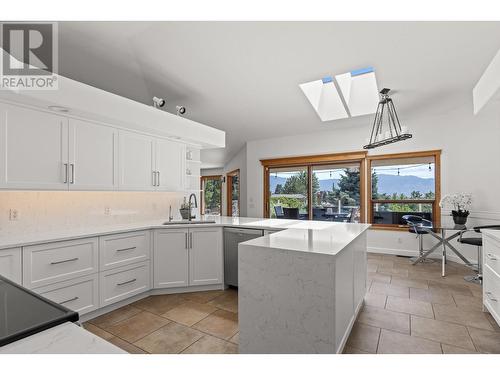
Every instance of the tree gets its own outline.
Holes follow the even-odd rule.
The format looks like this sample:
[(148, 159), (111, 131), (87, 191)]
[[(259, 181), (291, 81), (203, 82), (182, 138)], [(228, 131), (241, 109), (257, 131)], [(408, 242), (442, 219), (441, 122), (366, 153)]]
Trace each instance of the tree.
[(221, 179), (206, 179), (204, 186), (204, 191), (205, 207), (209, 209), (212, 213), (219, 212), (220, 214), (221, 196)]
[(375, 170), (373, 170), (372, 173), (371, 183), (372, 185), (372, 197), (375, 199), (379, 198), (378, 191), (378, 176)]
[[(308, 175), (306, 171), (302, 171), (297, 174), (293, 175), (287, 179), (285, 184), (280, 194), (303, 194), (307, 196)], [(312, 184), (312, 191), (314, 197), (319, 190), (320, 186), (317, 178), (313, 173)]]
[(281, 184), (277, 184), (275, 190), (275, 192), (273, 193), (278, 194), (282, 194), (283, 190), (283, 185)]
[(342, 174), (338, 185), (340, 191), (346, 194), (343, 200), (346, 204), (350, 205), (359, 204), (360, 200), (360, 173), (359, 169), (349, 168), (345, 168), (343, 176)]

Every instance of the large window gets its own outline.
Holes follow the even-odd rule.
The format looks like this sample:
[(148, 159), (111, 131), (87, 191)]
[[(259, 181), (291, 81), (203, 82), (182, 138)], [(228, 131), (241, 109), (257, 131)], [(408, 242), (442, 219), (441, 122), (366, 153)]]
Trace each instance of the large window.
[(209, 215), (221, 215), (222, 176), (220, 175), (214, 175), (210, 176), (201, 176), (201, 188), (202, 192), (201, 197), (201, 213)]
[(420, 216), (439, 225), (440, 221), (439, 199), (440, 191), (439, 182), (440, 152), (433, 151), (403, 154), (383, 155), (369, 157), (370, 187), (369, 212), (368, 214), (369, 222), (379, 227), (394, 227), (406, 224), (402, 217), (409, 214)]
[(364, 169), (366, 152), (347, 153), (278, 159), (262, 160), (265, 173), (265, 189), (264, 208), (266, 217), (291, 219), (348, 222), (357, 222), (362, 221), (363, 213), (363, 207), (364, 175), (360, 172)]

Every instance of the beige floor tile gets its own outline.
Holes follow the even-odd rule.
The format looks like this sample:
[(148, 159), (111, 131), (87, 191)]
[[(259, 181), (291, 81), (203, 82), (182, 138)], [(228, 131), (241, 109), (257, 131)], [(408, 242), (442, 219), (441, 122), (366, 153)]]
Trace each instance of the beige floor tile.
[(408, 314), (401, 313), (373, 307), (368, 306), (364, 306), (358, 317), (358, 322), (366, 324), (375, 327), (384, 328), (408, 334), (410, 333), (410, 322)]
[(440, 291), (445, 290), (450, 292), (454, 295), (465, 295), (472, 296), (472, 293), (468, 286), (462, 285), (457, 285), (454, 283), (447, 283), (440, 281), (429, 280), (429, 289), (432, 290), (436, 290)]
[(404, 278), (396, 276), (393, 276), (391, 282), (392, 285), (417, 288), (424, 289), (428, 289), (428, 285), (427, 281), (408, 278)]
[(369, 263), (371, 264), (367, 264), (367, 272), (370, 273), (374, 273), (377, 271), (378, 265), (376, 264)]
[(226, 340), (232, 337), (238, 330), (238, 319), (237, 314), (224, 310), (218, 310), (213, 313), (193, 326), (194, 328), (212, 335)]
[(365, 352), (372, 353), (376, 353), (379, 337), (380, 332), (380, 328), (375, 327), (367, 325), (360, 323), (355, 323), (352, 330), (346, 345), (350, 347), (359, 349)]
[(116, 324), (107, 328), (108, 331), (117, 336), (127, 341), (132, 343), (165, 325), (169, 323), (169, 320), (145, 311), (143, 311), (127, 319), (123, 320)]
[(388, 310), (410, 314), (417, 315), (433, 319), (434, 317), (433, 311), (431, 303), (413, 299), (397, 297), (393, 296), (388, 296), (386, 306), (385, 308)]
[(186, 302), (166, 312), (163, 316), (171, 320), (185, 325), (190, 326), (198, 322), (217, 310), (217, 308), (213, 306), (206, 304), (202, 304), (190, 301), (186, 301)]
[(134, 307), (130, 305), (127, 305), (110, 312), (95, 318), (89, 321), (89, 323), (93, 324), (99, 327), (104, 329), (117, 323), (121, 321), (129, 318), (141, 312), (141, 310)]
[(376, 273), (368, 273), (367, 278), (368, 281), (375, 281), (389, 284), (391, 281), (391, 275), (387, 275), (378, 273), (374, 272)]
[(238, 345), (215, 337), (206, 335), (199, 340), (194, 343), (182, 352), (182, 354), (238, 354)]
[(133, 303), (133, 306), (146, 311), (159, 315), (161, 315), (185, 302), (179, 295), (175, 294), (165, 295), (156, 295), (150, 296), (138, 301)]
[(346, 346), (342, 354), (370, 354), (372, 353), (365, 352), (359, 349), (347, 346)]
[(382, 259), (383, 254), (377, 253), (367, 252), (367, 259)]
[(424, 338), (443, 343), (458, 346), (469, 350), (473, 350), (475, 349), (465, 326), (421, 317), (415, 316), (411, 316), (411, 335), (414, 336)]
[(90, 332), (106, 340), (108, 340), (114, 337), (114, 335), (90, 323), (87, 322), (83, 324), (83, 328), (84, 328)]
[(453, 345), (441, 344), (442, 348), (444, 354), (479, 354), (474, 350), (470, 350), (454, 346)]
[(213, 290), (211, 291), (205, 291), (197, 292), (185, 293), (179, 294), (180, 297), (186, 300), (187, 300), (203, 304), (208, 302), (225, 293), (227, 292), (223, 290)]
[(410, 299), (419, 300), (432, 303), (445, 304), (449, 304), (455, 306), (455, 303), (453, 298), (451, 292), (444, 290), (428, 290), (416, 288), (410, 288)]
[(474, 328), (472, 327), (468, 327), (469, 332), (472, 339), (478, 351), (483, 353), (487, 353), (500, 354), (500, 332), (496, 332)]
[(387, 260), (381, 257), (382, 258), (370, 258), (367, 260), (367, 264), (375, 264), (379, 266), (381, 266), (385, 268), (392, 268), (394, 264), (395, 263), (391, 260)]
[(238, 294), (236, 290), (232, 289), (227, 289), (225, 293), (217, 297), (209, 302), (207, 303), (220, 309), (221, 309), (236, 313), (238, 312)]
[(409, 296), (409, 288), (407, 287), (399, 286), (390, 284), (382, 283), (374, 281), (371, 285), (370, 290), (370, 292), (375, 293), (395, 296), (408, 298)]
[(382, 354), (442, 354), (441, 345), (437, 342), (436, 342), (421, 338), (386, 330), (382, 329), (377, 353)]
[(465, 310), (460, 308), (449, 305), (444, 305), (434, 304), (434, 311), (436, 320), (440, 320), (464, 325), (493, 331), (493, 328), (490, 323), (485, 313), (478, 311), (469, 310)]
[(235, 334), (229, 341), (237, 345), (239, 345), (239, 332)]
[(147, 354), (147, 352), (146, 352), (132, 344), (126, 341), (121, 339), (118, 337), (114, 337), (107, 341), (131, 354)]
[(409, 273), (408, 269), (399, 267), (389, 267), (379, 266), (377, 270), (377, 273), (390, 275), (395, 276), (397, 276), (408, 277)]
[(383, 294), (372, 293), (368, 292), (365, 296), (364, 301), (365, 305), (370, 306), (382, 308), (386, 308), (385, 307), (387, 296)]
[(481, 312), (483, 307), (482, 295), (481, 297), (473, 296), (457, 295), (453, 295), (453, 297), (457, 306), (457, 307), (468, 310), (472, 310)]
[(157, 354), (172, 354), (179, 353), (191, 345), (204, 336), (201, 332), (185, 326), (172, 322), (135, 342), (133, 344), (150, 353)]
[(489, 312), (485, 312), (485, 315), (488, 320), (493, 328), (494, 331), (500, 332), (500, 327), (493, 317)]

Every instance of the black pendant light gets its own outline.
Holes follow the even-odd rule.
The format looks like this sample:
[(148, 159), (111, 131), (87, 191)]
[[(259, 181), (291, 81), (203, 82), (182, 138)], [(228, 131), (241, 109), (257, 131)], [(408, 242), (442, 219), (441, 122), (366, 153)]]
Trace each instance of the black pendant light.
[(380, 91), (380, 101), (379, 101), (372, 128), (370, 139), (368, 144), (364, 146), (364, 149), (370, 149), (382, 146), (407, 139), (412, 138), (412, 135), (408, 133), (407, 129), (401, 126), (392, 100), (389, 96), (390, 89), (385, 88)]

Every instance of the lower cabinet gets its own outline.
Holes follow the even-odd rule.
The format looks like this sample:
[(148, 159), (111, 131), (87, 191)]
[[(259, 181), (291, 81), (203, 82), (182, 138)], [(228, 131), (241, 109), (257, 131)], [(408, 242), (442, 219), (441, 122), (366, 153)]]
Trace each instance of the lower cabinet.
[(183, 228), (154, 230), (154, 288), (165, 288), (206, 285), (221, 284), (222, 280), (223, 259), (222, 240), (222, 229), (217, 227), (208, 228)]
[(151, 289), (150, 280), (150, 262), (148, 261), (143, 262), (110, 270), (106, 271), (100, 273), (100, 278), (99, 282), (100, 288), (100, 306), (103, 307), (133, 296)]
[(34, 289), (35, 292), (53, 301), (81, 314), (87, 313), (97, 309), (99, 306), (99, 297), (98, 274), (95, 274), (87, 276), (81, 277), (75, 279), (54, 284), (45, 287)]
[(0, 275), (6, 278), (19, 284), (23, 283), (22, 282), (22, 271), (21, 252), (21, 248), (13, 248), (7, 249), (0, 250)]

